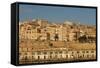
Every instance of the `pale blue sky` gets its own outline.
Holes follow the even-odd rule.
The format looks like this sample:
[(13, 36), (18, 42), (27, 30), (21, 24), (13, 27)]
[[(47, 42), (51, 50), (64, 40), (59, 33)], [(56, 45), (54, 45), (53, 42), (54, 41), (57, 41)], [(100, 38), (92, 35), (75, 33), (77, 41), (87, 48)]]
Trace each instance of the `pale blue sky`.
[(94, 8), (85, 8), (71, 7), (64, 7), (50, 6), (46, 6), (34, 5), (20, 4), (19, 7), (19, 21), (30, 20), (39, 18), (42, 19), (47, 19), (48, 21), (55, 22), (63, 22), (67, 20), (74, 21), (76, 21), (77, 23), (77, 21), (84, 24), (94, 24), (92, 25), (96, 24), (96, 9)]

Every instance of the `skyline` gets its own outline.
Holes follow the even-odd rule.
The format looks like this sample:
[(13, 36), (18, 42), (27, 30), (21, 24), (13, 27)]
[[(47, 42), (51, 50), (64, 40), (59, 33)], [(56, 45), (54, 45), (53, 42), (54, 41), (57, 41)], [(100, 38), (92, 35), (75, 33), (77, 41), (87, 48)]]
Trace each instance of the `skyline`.
[(35, 19), (45, 19), (51, 22), (57, 22), (55, 23), (60, 22), (61, 22), (61, 23), (65, 21), (69, 21), (80, 22), (80, 24), (90, 24), (95, 25), (96, 23), (96, 9), (92, 8), (80, 8), (76, 7), (78, 8), (74, 7), (64, 7), (52, 6), (48, 6), (34, 5), (26, 5), (20, 4), (19, 7), (19, 21), (23, 21)]

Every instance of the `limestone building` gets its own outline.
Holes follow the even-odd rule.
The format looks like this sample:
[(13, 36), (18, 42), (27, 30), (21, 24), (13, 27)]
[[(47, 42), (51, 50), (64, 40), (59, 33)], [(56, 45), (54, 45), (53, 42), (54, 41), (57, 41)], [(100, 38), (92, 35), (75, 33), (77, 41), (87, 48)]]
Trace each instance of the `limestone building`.
[(96, 37), (96, 27), (94, 26), (85, 25), (72, 23), (71, 22), (59, 23), (53, 23), (43, 19), (35, 19), (31, 21), (27, 21), (21, 22), (19, 24), (19, 60), (20, 64), (27, 63), (38, 63), (55, 62), (70, 61), (87, 60), (92, 60), (96, 59), (96, 43), (95, 45)]

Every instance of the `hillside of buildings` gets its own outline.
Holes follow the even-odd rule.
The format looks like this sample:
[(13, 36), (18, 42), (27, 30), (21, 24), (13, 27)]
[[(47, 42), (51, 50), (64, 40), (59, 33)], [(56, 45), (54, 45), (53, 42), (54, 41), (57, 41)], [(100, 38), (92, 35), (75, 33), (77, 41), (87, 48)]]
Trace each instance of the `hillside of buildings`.
[(95, 60), (96, 58), (96, 26), (94, 25), (89, 25), (78, 23), (67, 21), (59, 23), (55, 22), (51, 22), (47, 20), (41, 19), (33, 19), (35, 20), (19, 22), (19, 62), (20, 64), (31, 63), (40, 63), (57, 62), (69, 61), (90, 60)]
[[(30, 42), (29, 44), (26, 45), (30, 45), (32, 44), (31, 43), (34, 43), (31, 45), (38, 45), (40, 44), (42, 46), (38, 46), (41, 47), (43, 46), (44, 48), (53, 47), (67, 47), (63, 45), (68, 45), (67, 48), (70, 44), (70, 48), (77, 47), (77, 48), (81, 48), (83, 47), (84, 49), (84, 45), (90, 45), (95, 48), (96, 46), (95, 47), (96, 35), (96, 26), (94, 25), (86, 25), (78, 23), (70, 22), (71, 21), (66, 21), (62, 23), (59, 23), (55, 22), (57, 23), (46, 21), (48, 20), (40, 19), (33, 19), (35, 20), (20, 22), (19, 25), (19, 38), (20, 43), (23, 41), (27, 41), (23, 44), (25, 45), (27, 44), (26, 43)], [(81, 47), (80, 47), (77, 45), (81, 45)], [(88, 46), (90, 47), (85, 47), (87, 48), (92, 47)]]

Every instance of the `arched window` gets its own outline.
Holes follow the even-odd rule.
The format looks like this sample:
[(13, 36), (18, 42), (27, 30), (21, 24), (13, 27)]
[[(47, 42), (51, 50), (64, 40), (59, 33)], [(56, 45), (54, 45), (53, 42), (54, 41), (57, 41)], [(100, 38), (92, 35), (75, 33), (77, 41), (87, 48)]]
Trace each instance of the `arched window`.
[(66, 58), (68, 58), (68, 55), (66, 55)]
[(86, 57), (84, 55), (83, 53), (83, 57)]
[(40, 60), (40, 56), (38, 56), (38, 60)]
[(46, 56), (44, 56), (44, 59), (46, 59)]
[(55, 38), (54, 36), (55, 40), (56, 41), (59, 39), (58, 34), (55, 34)]
[(52, 59), (52, 55), (50, 55), (50, 59)]
[(24, 59), (26, 61), (28, 61), (28, 57), (26, 55)]

